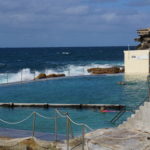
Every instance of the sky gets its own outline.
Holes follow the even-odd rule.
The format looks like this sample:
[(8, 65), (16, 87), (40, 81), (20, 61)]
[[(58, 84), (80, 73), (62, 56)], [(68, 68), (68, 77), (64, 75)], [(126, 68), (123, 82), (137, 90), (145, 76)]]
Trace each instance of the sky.
[(0, 47), (48, 47), (81, 46), (118, 46), (137, 45), (138, 43), (134, 42), (134, 38), (137, 37), (136, 29), (138, 29), (150, 27), (150, 0), (0, 0)]

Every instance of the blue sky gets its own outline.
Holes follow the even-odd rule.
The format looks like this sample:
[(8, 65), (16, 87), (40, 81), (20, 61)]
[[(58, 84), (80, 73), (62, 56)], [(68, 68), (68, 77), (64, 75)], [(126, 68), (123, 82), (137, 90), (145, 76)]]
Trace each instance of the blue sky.
[(136, 30), (141, 28), (150, 27), (150, 0), (0, 0), (0, 47), (27, 47), (68, 46), (105, 46), (136, 45), (133, 39), (137, 36)]

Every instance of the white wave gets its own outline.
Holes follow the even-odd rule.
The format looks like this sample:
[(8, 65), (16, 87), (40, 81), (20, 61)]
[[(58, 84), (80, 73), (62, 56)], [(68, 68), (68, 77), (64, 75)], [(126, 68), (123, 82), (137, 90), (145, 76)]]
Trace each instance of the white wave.
[(90, 68), (108, 68), (112, 66), (108, 64), (101, 65), (99, 64), (91, 64), (89, 65), (85, 65), (87, 66), (81, 65), (78, 66), (74, 65), (68, 65), (66, 70), (65, 73), (66, 75), (71, 76), (87, 75), (88, 75), (90, 74), (86, 71)]
[(90, 68), (108, 68), (113, 66), (109, 64), (90, 64), (88, 65), (69, 65), (63, 68), (63, 69), (61, 68), (57, 69), (53, 69), (49, 68), (44, 70), (45, 71), (31, 71), (31, 69), (27, 68), (25, 68), (21, 70), (16, 73), (1, 73), (0, 76), (0, 83), (5, 83), (9, 82), (7, 83), (22, 81), (32, 80), (38, 75), (41, 73), (44, 73), (48, 75), (48, 74), (57, 73), (55, 74), (61, 73), (65, 74), (67, 76), (76, 76), (85, 75), (89, 75), (88, 71), (86, 71)]
[(67, 52), (62, 52), (63, 55), (69, 55), (71, 53)]
[(8, 83), (21, 81), (32, 80), (33, 80), (35, 76), (39, 74), (41, 72), (36, 71), (34, 74), (34, 72), (30, 72), (32, 71), (28, 68), (24, 68), (26, 69), (23, 69), (19, 71), (16, 73), (4, 73), (0, 74), (0, 83), (7, 83), (8, 81)]
[(66, 51), (62, 52), (57, 52), (57, 54), (68, 55), (72, 54), (71, 53)]

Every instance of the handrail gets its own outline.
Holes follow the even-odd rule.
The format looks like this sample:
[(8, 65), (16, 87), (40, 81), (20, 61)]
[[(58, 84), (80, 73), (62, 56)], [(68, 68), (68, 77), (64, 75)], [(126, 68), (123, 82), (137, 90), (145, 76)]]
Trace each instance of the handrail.
[[(71, 123), (75, 124), (76, 125), (81, 127), (82, 129), (82, 137), (81, 135), (82, 141), (81, 139), (82, 143), (81, 142), (82, 146), (82, 150), (84, 150), (85, 142), (85, 128), (91, 131), (93, 131), (92, 127), (91, 129), (87, 124), (82, 123), (78, 123), (73, 120), (72, 119), (67, 112), (62, 112), (56, 109), (55, 110), (55, 117), (49, 117), (41, 114), (37, 112), (33, 112), (29, 115), (23, 119), (19, 121), (15, 122), (11, 122), (4, 120), (0, 118), (0, 122), (2, 122), (6, 124), (14, 125), (19, 124), (27, 120), (32, 117), (33, 117), (32, 126), (32, 137), (34, 137), (35, 136), (36, 118), (38, 116), (42, 118), (50, 120), (54, 120), (55, 124), (55, 140), (57, 143), (57, 119), (60, 118), (65, 118), (67, 123), (66, 126), (66, 130), (67, 130), (66, 134), (67, 140), (67, 150), (69, 150), (69, 142), (70, 134), (69, 136), (70, 128), (72, 133)], [(73, 133), (72, 134), (73, 136)]]
[[(148, 97), (147, 94), (143, 101), (140, 102), (136, 107), (132, 107), (132, 109), (130, 111), (134, 113), (136, 112), (134, 111), (140, 107), (140, 106), (144, 104), (144, 102), (149, 101), (150, 99), (150, 75), (147, 76), (147, 80), (146, 84), (147, 82), (148, 92)], [(116, 114), (110, 122), (114, 123), (115, 122), (127, 111), (125, 110), (121, 110), (120, 112)], [(130, 108), (131, 108), (131, 107), (130, 106)]]
[[(74, 124), (78, 126), (84, 126), (91, 131), (93, 131), (93, 129), (86, 124), (82, 123), (78, 123), (72, 120), (68, 114), (68, 113), (61, 112), (57, 109), (54, 110), (59, 114), (57, 115), (59, 115), (64, 118), (66, 117)], [(62, 113), (64, 114), (66, 115), (62, 115)]]
[(59, 117), (48, 117), (41, 114), (37, 112), (36, 113), (37, 115), (42, 118), (50, 120), (53, 120), (57, 118), (61, 118)]
[(116, 114), (115, 117), (109, 122), (115, 123), (126, 111), (126, 109), (125, 109), (121, 111), (118, 111), (120, 112)]
[(82, 129), (82, 144), (81, 142), (82, 146), (82, 150), (84, 150), (85, 144), (85, 128), (90, 129), (88, 130), (92, 131), (94, 130), (87, 125), (87, 124), (82, 123), (78, 123), (72, 120), (68, 113), (64, 112), (66, 113), (60, 111), (56, 109), (55, 108), (56, 113), (63, 118), (66, 118), (67, 124), (66, 132), (67, 131), (66, 133), (67, 137), (67, 150), (69, 150), (69, 124), (72, 123), (76, 125), (81, 127)]
[(19, 121), (15, 122), (9, 122), (4, 120), (0, 118), (0, 121), (6, 124), (15, 125), (15, 124), (19, 124), (29, 119), (34, 113), (33, 111), (30, 115), (23, 119)]

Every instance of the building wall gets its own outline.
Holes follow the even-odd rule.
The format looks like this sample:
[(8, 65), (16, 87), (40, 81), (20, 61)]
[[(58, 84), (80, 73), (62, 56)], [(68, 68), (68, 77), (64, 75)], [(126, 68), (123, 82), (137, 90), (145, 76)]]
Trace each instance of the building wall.
[(149, 66), (150, 68), (150, 56), (149, 58), (150, 54), (150, 50), (126, 50), (128, 51), (124, 51), (124, 59), (125, 69), (125, 73), (131, 74), (132, 73), (142, 73), (146, 74), (144, 73), (148, 74), (150, 71)]

